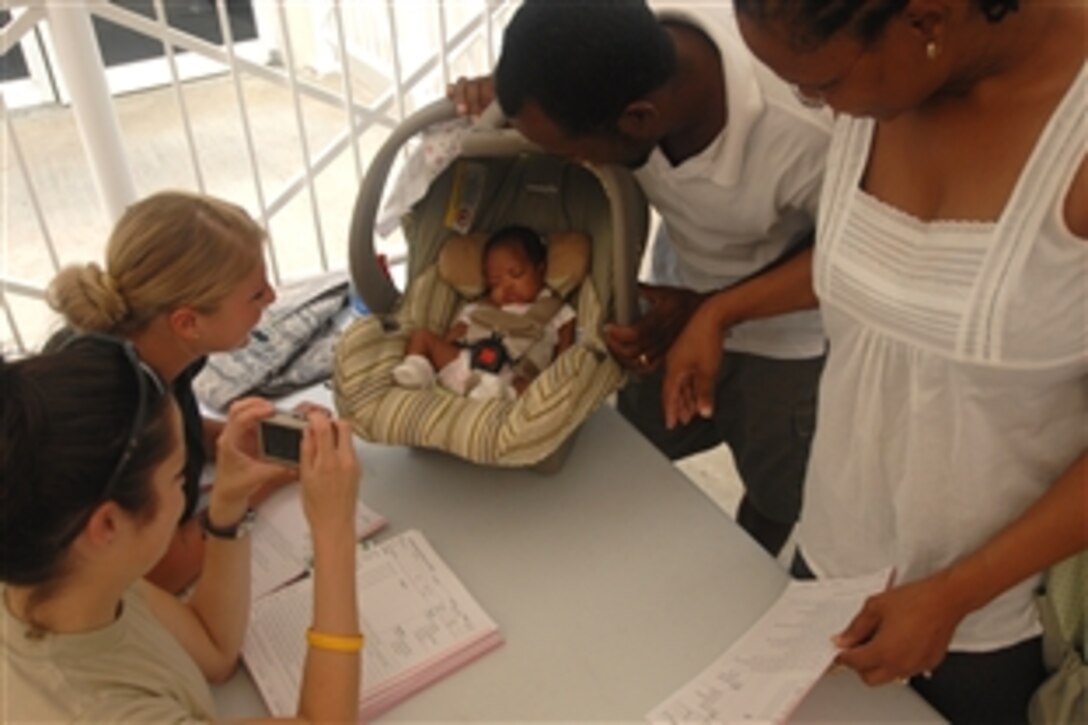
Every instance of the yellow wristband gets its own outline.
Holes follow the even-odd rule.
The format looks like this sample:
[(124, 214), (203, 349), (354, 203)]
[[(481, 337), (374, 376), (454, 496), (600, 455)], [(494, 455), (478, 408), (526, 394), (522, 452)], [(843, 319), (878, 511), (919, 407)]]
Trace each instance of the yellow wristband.
[(362, 650), (365, 640), (363, 634), (353, 635), (336, 635), (317, 632), (310, 628), (306, 631), (306, 640), (310, 647), (321, 650), (344, 653), (356, 653)]

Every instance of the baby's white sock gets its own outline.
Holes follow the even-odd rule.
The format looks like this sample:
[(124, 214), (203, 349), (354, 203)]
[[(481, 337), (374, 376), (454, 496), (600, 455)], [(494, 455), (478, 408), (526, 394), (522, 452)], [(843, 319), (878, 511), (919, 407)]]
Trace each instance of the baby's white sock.
[(435, 376), (434, 368), (426, 357), (417, 354), (413, 354), (408, 356), (392, 370), (392, 374), (397, 383), (402, 387), (415, 389), (427, 387), (433, 384)]

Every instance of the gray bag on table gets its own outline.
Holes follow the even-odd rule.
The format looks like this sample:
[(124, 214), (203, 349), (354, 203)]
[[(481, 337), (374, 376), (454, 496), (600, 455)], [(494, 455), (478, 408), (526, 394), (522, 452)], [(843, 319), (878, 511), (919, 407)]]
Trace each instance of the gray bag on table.
[(233, 400), (248, 394), (277, 397), (330, 377), (335, 343), (339, 333), (335, 319), (348, 304), (349, 284), (346, 272), (335, 272), (277, 288), (277, 301), (266, 309), (246, 348), (210, 355), (206, 365), (194, 381), (194, 390), (201, 403), (223, 411)]

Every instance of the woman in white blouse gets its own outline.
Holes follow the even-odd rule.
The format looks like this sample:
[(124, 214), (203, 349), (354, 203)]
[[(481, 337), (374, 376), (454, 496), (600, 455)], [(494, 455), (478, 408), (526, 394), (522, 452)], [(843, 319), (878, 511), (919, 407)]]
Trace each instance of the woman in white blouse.
[[(895, 566), (895, 585), (870, 601), (838, 639), (841, 661), (874, 685), (910, 677), (911, 685), (954, 722), (1023, 721), (1028, 699), (1044, 675), (1032, 595), (1045, 568), (1088, 547), (1088, 165), (1088, 5), (1040, 0), (735, 1), (742, 31), (753, 52), (812, 103), (826, 103), (839, 113), (828, 161), (811, 279), (796, 278), (797, 290), (815, 289), (830, 341), (799, 534), (799, 567), (821, 577), (847, 576)], [(722, 314), (711, 298), (699, 311), (669, 354), (665, 402), (670, 425), (712, 410), (708, 384), (721, 359), (716, 336)]]

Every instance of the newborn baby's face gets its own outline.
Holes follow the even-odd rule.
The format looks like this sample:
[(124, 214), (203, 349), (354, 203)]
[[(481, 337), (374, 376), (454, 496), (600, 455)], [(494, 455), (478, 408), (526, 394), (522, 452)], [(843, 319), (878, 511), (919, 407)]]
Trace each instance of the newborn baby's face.
[(543, 287), (543, 265), (533, 265), (520, 245), (516, 243), (498, 244), (491, 247), (485, 260), (485, 275), (490, 300), (500, 306), (509, 304), (533, 302)]

